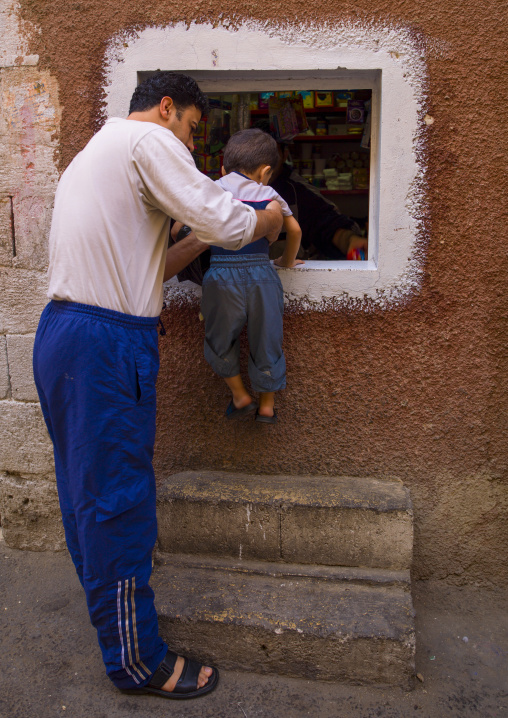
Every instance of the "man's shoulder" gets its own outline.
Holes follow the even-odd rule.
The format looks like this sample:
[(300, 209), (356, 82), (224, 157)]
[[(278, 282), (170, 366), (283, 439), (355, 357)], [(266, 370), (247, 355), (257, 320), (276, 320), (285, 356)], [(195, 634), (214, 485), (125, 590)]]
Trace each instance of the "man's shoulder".
[(156, 143), (162, 143), (168, 145), (174, 144), (178, 141), (172, 132), (165, 129), (156, 123), (122, 118), (113, 117), (108, 119), (103, 127), (98, 134), (102, 132), (106, 134), (113, 134), (116, 136), (122, 136), (134, 146), (144, 143), (151, 140)]

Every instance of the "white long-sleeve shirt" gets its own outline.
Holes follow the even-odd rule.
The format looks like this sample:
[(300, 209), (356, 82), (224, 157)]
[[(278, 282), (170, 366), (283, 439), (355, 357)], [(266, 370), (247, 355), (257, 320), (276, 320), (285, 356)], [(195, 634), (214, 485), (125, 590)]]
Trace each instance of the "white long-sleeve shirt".
[(56, 194), (50, 236), (49, 298), (98, 306), (137, 316), (158, 316), (162, 306), (162, 283), (171, 217), (191, 226), (200, 241), (236, 250), (250, 242), (255, 231), (256, 215), (252, 208), (234, 199), (231, 193), (223, 191), (217, 184), (198, 171), (187, 148), (171, 131), (153, 123), (111, 118), (73, 160), (60, 179)]

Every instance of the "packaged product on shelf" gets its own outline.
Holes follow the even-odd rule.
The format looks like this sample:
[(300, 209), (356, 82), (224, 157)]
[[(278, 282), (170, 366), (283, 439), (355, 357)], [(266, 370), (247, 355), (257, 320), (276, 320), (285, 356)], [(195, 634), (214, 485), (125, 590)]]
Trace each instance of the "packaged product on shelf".
[(300, 91), (299, 93), (302, 98), (303, 104), (304, 109), (312, 109), (315, 107), (314, 100), (314, 91)]
[(294, 97), (290, 99), (291, 104), (295, 113), (298, 126), (298, 130), (299, 134), (303, 134), (308, 132), (309, 126), (303, 103), (302, 97), (299, 94)]
[(363, 124), (365, 120), (365, 102), (358, 100), (349, 100), (347, 104), (347, 121), (348, 125), (356, 125)]
[(315, 108), (322, 107), (333, 107), (334, 102), (333, 97), (333, 91), (315, 91)]
[(259, 95), (258, 107), (261, 109), (268, 110), (269, 100), (275, 96), (275, 92), (260, 92)]
[(342, 123), (328, 123), (328, 134), (334, 136), (339, 136), (347, 134), (347, 125)]
[(269, 100), (269, 117), (271, 127), (278, 139), (284, 141), (289, 141), (299, 134), (306, 131), (307, 125), (307, 120), (303, 108), (303, 104), (300, 97), (287, 99), (271, 97)]
[(316, 134), (316, 128), (318, 119), (317, 116), (311, 115), (307, 115), (306, 118), (308, 123), (309, 129), (307, 133), (308, 134)]
[(298, 133), (298, 126), (296, 116), (290, 102), (284, 99), (271, 97), (269, 101), (269, 112), (270, 124), (278, 140), (292, 140)]
[(342, 90), (340, 91), (335, 91), (334, 94), (335, 106), (337, 107), (346, 108), (348, 101), (354, 99), (354, 94), (350, 91), (346, 91)]
[(368, 169), (364, 168), (354, 168), (352, 173), (353, 177), (353, 187), (356, 189), (369, 189), (369, 173)]
[(251, 111), (254, 111), (259, 109), (259, 100), (258, 93), (251, 93), (250, 96), (249, 103), (249, 107)]
[(349, 191), (353, 189), (353, 181), (351, 171), (346, 173), (339, 173), (337, 177), (337, 181), (338, 189), (345, 191)]
[(325, 178), (326, 188), (329, 190), (335, 190), (339, 189), (338, 182), (338, 176), (336, 168), (324, 168), (323, 173)]
[(316, 135), (320, 135), (325, 136), (328, 134), (328, 130), (326, 121), (322, 120), (318, 120), (316, 127)]

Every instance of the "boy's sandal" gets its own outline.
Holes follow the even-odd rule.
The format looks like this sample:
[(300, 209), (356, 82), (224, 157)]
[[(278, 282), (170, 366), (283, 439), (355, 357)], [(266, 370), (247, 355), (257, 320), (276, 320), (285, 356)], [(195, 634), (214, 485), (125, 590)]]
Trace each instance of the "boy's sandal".
[(132, 694), (154, 694), (169, 699), (190, 699), (209, 693), (215, 689), (219, 680), (219, 673), (217, 669), (212, 667), (212, 675), (208, 678), (208, 682), (201, 688), (197, 688), (197, 683), (202, 664), (184, 657), (184, 667), (173, 691), (165, 691), (161, 689), (173, 674), (178, 654), (168, 650), (164, 659), (153, 675), (150, 683), (139, 688), (125, 689), (121, 692)]
[(270, 416), (260, 415), (258, 411), (258, 410), (256, 410), (255, 421), (262, 423), (275, 424), (278, 420), (277, 415), (275, 409), (273, 415), (274, 416)]
[(258, 404), (256, 401), (252, 401), (251, 403), (244, 407), (240, 408), (235, 408), (234, 404), (232, 399), (226, 408), (225, 415), (227, 419), (234, 419), (246, 416), (254, 411), (258, 409)]

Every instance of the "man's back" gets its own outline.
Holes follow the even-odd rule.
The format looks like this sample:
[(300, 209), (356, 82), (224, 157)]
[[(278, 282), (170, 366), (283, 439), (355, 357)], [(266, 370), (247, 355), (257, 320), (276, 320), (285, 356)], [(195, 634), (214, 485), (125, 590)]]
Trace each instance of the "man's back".
[[(209, 243), (215, 239), (223, 223), (228, 225), (228, 242), (230, 246), (241, 245), (256, 220), (253, 211), (250, 218), (238, 212), (230, 197), (197, 170), (188, 149), (172, 132), (154, 123), (111, 118), (76, 157), (62, 176), (56, 194), (50, 240), (50, 298), (97, 306), (137, 316), (158, 316), (162, 305), (162, 282), (169, 231), (169, 217), (190, 221), (198, 238)], [(208, 214), (202, 212), (204, 205), (208, 210)]]

